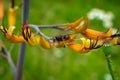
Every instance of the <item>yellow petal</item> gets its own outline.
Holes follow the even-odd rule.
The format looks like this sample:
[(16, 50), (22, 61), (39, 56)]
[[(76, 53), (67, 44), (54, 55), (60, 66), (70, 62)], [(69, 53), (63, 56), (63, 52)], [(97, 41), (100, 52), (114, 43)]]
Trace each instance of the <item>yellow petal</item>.
[(80, 39), (82, 40), (82, 44), (83, 44), (85, 48), (89, 48), (90, 46), (90, 40), (89, 39), (81, 38)]
[(89, 24), (88, 16), (87, 18), (86, 16), (86, 20), (83, 25), (81, 25), (77, 27), (75, 27), (75, 31), (78, 33), (80, 33), (87, 29)]
[(75, 44), (77, 43), (71, 44), (73, 43), (69, 44), (68, 43), (68, 47), (73, 50), (77, 52), (83, 51), (82, 50), (84, 47), (84, 45), (80, 44)]
[(71, 28), (75, 28), (76, 27), (83, 21), (83, 17), (79, 19), (74, 22), (69, 24), (68, 26)]
[(20, 43), (25, 41), (23, 37), (24, 36), (19, 36), (15, 35), (12, 33), (14, 29), (14, 27), (9, 28), (9, 30), (6, 29), (2, 26), (0, 26), (0, 30), (2, 30), (2, 32), (3, 32), (5, 37), (7, 40), (8, 41), (12, 43)]
[(12, 43), (20, 43), (25, 41), (23, 37), (24, 36), (18, 36), (13, 34), (11, 35), (10, 33), (10, 35), (7, 33), (5, 33), (5, 37), (7, 40), (8, 41)]
[(9, 8), (8, 17), (9, 27), (11, 27), (15, 25), (16, 15), (16, 9), (14, 8), (9, 7), (11, 8)]
[(34, 37), (36, 38), (36, 44), (39, 44), (40, 42), (40, 36), (38, 35)]
[(106, 38), (105, 33), (94, 30), (90, 29), (86, 29), (86, 30), (82, 32), (82, 36), (83, 35), (90, 39), (96, 40), (97, 38), (102, 39)]
[(0, 30), (4, 33), (7, 31), (4, 26), (0, 26)]
[(28, 21), (26, 21), (26, 23), (22, 29), (22, 34), (24, 38), (26, 43), (27, 43), (31, 46), (33, 46), (37, 44), (37, 41), (35, 35), (34, 37), (34, 33), (33, 33), (28, 25)]
[(15, 28), (15, 26), (11, 26), (13, 27), (9, 27), (8, 31), (7, 31), (9, 35), (13, 34), (13, 32)]
[(112, 28), (111, 28), (106, 32), (105, 33), (106, 36), (111, 36), (112, 34)]
[(71, 42), (75, 40), (76, 39), (76, 35), (72, 35), (71, 34), (70, 39)]
[(83, 44), (68, 44), (68, 47), (73, 50), (77, 52), (83, 54), (81, 53), (85, 53), (89, 52), (89, 50), (88, 48), (87, 50)]
[(118, 41), (118, 37), (116, 37), (111, 40), (111, 41), (113, 45), (116, 45)]
[(33, 46), (37, 43), (36, 38), (35, 38), (33, 33), (29, 34), (31, 35), (29, 39), (28, 37), (28, 41), (25, 41), (31, 46)]
[(40, 36), (40, 43), (41, 47), (45, 48), (46, 49), (52, 48), (51, 47), (51, 45), (44, 37)]

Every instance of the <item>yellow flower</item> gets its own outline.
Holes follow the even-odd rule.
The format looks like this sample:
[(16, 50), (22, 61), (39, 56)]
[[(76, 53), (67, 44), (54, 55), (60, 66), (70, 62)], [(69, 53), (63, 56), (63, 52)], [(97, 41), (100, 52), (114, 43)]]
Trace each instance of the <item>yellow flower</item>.
[(114, 37), (116, 38), (111, 39), (111, 43), (114, 45), (117, 45), (119, 41), (118, 38), (119, 37)]
[(69, 48), (79, 53), (86, 53), (90, 51), (91, 50), (99, 48), (104, 45), (100, 43), (96, 40), (96, 41), (88, 39), (82, 38), (81, 37), (82, 43), (82, 44), (75, 43), (71, 43), (67, 44)]
[(102, 32), (90, 29), (87, 29), (81, 33), (81, 34), (90, 39), (96, 40), (97, 36), (99, 40), (106, 40), (110, 39), (110, 37), (112, 34), (112, 28), (111, 28), (106, 32)]
[(26, 43), (27, 43), (31, 46), (33, 46), (37, 44), (38, 44), (42, 47), (46, 49), (52, 48), (51, 47), (50, 41), (49, 43), (44, 37), (40, 36), (35, 36), (33, 32), (31, 30), (28, 24), (28, 21), (26, 21), (26, 23), (22, 29), (22, 34), (24, 38)]
[(26, 23), (22, 29), (22, 34), (24, 38), (26, 43), (27, 43), (31, 46), (34, 46), (35, 45), (37, 41), (35, 37), (33, 32), (31, 30), (28, 24), (28, 21), (26, 21)]
[(8, 16), (8, 21), (9, 27), (15, 26), (16, 16), (16, 11), (18, 7), (13, 7), (15, 8), (9, 7)]
[(78, 25), (80, 26), (75, 27), (75, 31), (76, 33), (80, 33), (86, 30), (89, 26), (89, 21), (87, 16), (86, 19), (86, 20), (83, 25)]
[(79, 19), (72, 23), (66, 24), (67, 27), (68, 25), (68, 29), (74, 29), (75, 31), (75, 33), (80, 33), (88, 28), (89, 21), (87, 16), (85, 22), (83, 21), (83, 17)]
[(83, 20), (83, 17), (79, 19), (72, 23), (68, 24), (69, 29), (70, 28), (74, 28), (78, 26)]
[[(8, 16), (8, 22), (9, 26), (7, 30), (4, 26), (0, 26), (0, 30), (3, 32), (5, 37), (9, 42), (14, 43), (20, 43), (25, 41), (23, 37), (24, 36), (20, 36), (13, 34), (15, 27), (16, 11), (17, 7), (12, 8), (10, 7), (9, 6), (9, 10), (8, 13), (9, 11)], [(3, 16), (3, 7), (2, 0), (0, 0), (0, 20)]]
[(4, 33), (4, 35), (7, 40), (8, 41), (12, 43), (20, 43), (25, 41), (23, 37), (24, 36), (18, 36), (13, 34), (14, 28), (14, 27), (9, 28), (9, 30), (6, 29), (2, 26), (0, 26), (0, 30)]
[(104, 44), (110, 44), (115, 45), (119, 45), (119, 38), (118, 38), (120, 35), (120, 34), (114, 34), (110, 36), (109, 37), (109, 38), (105, 40), (103, 40), (104, 42)]

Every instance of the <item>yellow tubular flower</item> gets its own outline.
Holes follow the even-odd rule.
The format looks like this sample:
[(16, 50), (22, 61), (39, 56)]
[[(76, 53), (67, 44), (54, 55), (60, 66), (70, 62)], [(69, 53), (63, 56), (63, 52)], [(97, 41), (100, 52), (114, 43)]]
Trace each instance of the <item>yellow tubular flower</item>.
[(33, 33), (31, 33), (31, 35), (29, 39), (27, 40), (29, 41), (25, 41), (31, 46), (34, 46), (36, 43), (36, 38), (35, 38)]
[(112, 39), (111, 42), (113, 45), (117, 45), (118, 39), (118, 37), (116, 37)]
[(11, 8), (10, 6), (9, 8), (8, 15), (8, 19), (9, 27), (15, 26), (16, 14), (17, 7)]
[(76, 43), (72, 44), (68, 44), (68, 47), (73, 50), (79, 53), (86, 53), (90, 51), (86, 49), (85, 48), (83, 44), (79, 44)]
[(90, 29), (86, 29), (86, 30), (82, 32), (82, 36), (83, 35), (90, 39), (96, 40), (97, 36), (99, 39), (100, 40), (104, 40), (109, 39), (111, 38), (107, 38), (112, 35), (112, 28), (111, 28), (106, 32), (102, 32)]
[(48, 49), (52, 48), (51, 47), (50, 41), (49, 43), (44, 37), (40, 36), (40, 46), (43, 48)]
[[(9, 7), (9, 9), (8, 13), (9, 11), (8, 16), (8, 20), (9, 26), (8, 30), (6, 29), (4, 28), (6, 27), (0, 26), (0, 30), (3, 32), (5, 37), (9, 42), (14, 43), (20, 43), (25, 41), (23, 37), (24, 36), (18, 36), (13, 34), (13, 32), (15, 28), (15, 24), (16, 14), (16, 9), (18, 8), (14, 7), (14, 8)], [(3, 16), (3, 7), (2, 0), (0, 0), (0, 20)]]
[(101, 47), (102, 45), (103, 44), (99, 44), (98, 41), (88, 40), (90, 39), (81, 38), (82, 42), (82, 44), (74, 43), (69, 43), (68, 46), (69, 48), (79, 53), (86, 53), (93, 49), (96, 49)]
[(3, 32), (5, 37), (7, 40), (8, 41), (12, 43), (20, 43), (25, 41), (23, 37), (24, 36), (19, 36), (15, 35), (12, 33), (14, 29), (13, 27), (9, 28), (9, 30), (5, 29), (2, 25), (0, 28), (1, 31), (2, 29), (2, 33)]
[(28, 27), (28, 22), (26, 22), (26, 23), (22, 29), (22, 34), (24, 38), (26, 43), (27, 43), (31, 46), (34, 46), (37, 42), (33, 32), (31, 30), (29, 26)]
[(3, 19), (4, 13), (3, 1), (1, 0), (0, 1), (0, 21)]
[(83, 38), (81, 38), (82, 42), (82, 44), (74, 43), (68, 44), (68, 47), (73, 50), (79, 53), (85, 53), (89, 51), (90, 44), (90, 40)]
[(5, 37), (9, 42), (14, 43), (20, 43), (25, 41), (23, 37), (24, 36), (17, 36), (13, 34), (12, 35), (6, 34), (5, 33)]
[(35, 36), (35, 40), (36, 42), (35, 43), (39, 45), (40, 43), (40, 36), (38, 35)]
[(85, 48), (89, 48), (91, 43), (90, 44), (90, 40), (89, 39), (81, 38), (80, 39), (82, 40), (82, 44), (83, 43)]
[[(111, 35), (108, 39), (104, 40), (103, 39), (105, 45), (106, 43), (109, 44), (117, 45), (119, 41), (119, 37), (118, 39), (119, 35), (120, 34), (116, 35), (118, 34), (113, 34), (111, 38)], [(115, 35), (117, 36), (114, 36)]]
[(83, 25), (81, 25), (77, 27), (75, 27), (75, 31), (76, 33), (80, 33), (84, 31), (88, 28), (89, 22), (88, 17), (86, 17), (86, 20)]
[(68, 27), (73, 28), (77, 27), (83, 20), (83, 17), (79, 19), (74, 22), (69, 24)]

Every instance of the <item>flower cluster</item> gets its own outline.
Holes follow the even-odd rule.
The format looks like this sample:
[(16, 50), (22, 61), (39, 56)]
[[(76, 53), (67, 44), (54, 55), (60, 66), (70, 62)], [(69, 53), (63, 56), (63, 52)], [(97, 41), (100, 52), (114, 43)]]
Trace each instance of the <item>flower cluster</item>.
[[(28, 21), (26, 21), (26, 23), (22, 29), (21, 28), (22, 35), (16, 35), (15, 36), (14, 31), (16, 27), (15, 25), (16, 17), (16, 13), (17, 7), (9, 7), (8, 16), (8, 29), (6, 29), (6, 26), (2, 25), (1, 24), (0, 29), (4, 34), (5, 39), (12, 43), (20, 43), (24, 42), (31, 46), (37, 45), (41, 45), (41, 47), (48, 49), (52, 47), (53, 46), (58, 47), (56, 48), (64, 47), (68, 46), (71, 49), (79, 53), (85, 53), (91, 51), (89, 50), (97, 49), (105, 45), (111, 45), (109, 44), (115, 45), (119, 45), (120, 43), (118, 39), (118, 38), (120, 35), (118, 32), (117, 32), (113, 34), (113, 29), (111, 28), (105, 32), (102, 32), (94, 30), (89, 28), (89, 20), (87, 16), (85, 21), (83, 18), (83, 17), (71, 23), (69, 23), (57, 25), (40, 26), (36, 25), (28, 24)], [(73, 32), (72, 34), (68, 34), (62, 35), (63, 34), (57, 35), (53, 37), (52, 38), (44, 34), (39, 30), (42, 28), (47, 28), (45, 27), (52, 28), (53, 28), (68, 32)], [(3, 9), (1, 5), (0, 6), (0, 17), (2, 21), (3, 15)], [(80, 38), (75, 35), (80, 35), (78, 34), (85, 36), (81, 38)], [(37, 32), (33, 32), (32, 30), (33, 29)], [(78, 41), (80, 42), (76, 42), (76, 40)]]

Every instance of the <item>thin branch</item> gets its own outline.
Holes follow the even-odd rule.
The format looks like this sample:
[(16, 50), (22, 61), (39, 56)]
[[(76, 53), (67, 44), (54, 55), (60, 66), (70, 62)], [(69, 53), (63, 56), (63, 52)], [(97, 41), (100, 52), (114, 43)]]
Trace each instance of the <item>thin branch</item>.
[(65, 30), (65, 25), (64, 24), (58, 25), (38, 25), (30, 24), (28, 25), (32, 28), (37, 27), (41, 29), (42, 28), (52, 28), (60, 30)]
[(10, 54), (13, 49), (14, 47), (14, 44), (12, 44), (9, 50), (9, 52)]
[(68, 29), (64, 26), (66, 26), (66, 24), (52, 25), (39, 25), (29, 24), (29, 27), (35, 30), (37, 32), (35, 33), (45, 38), (47, 41), (52, 42), (51, 38), (47, 36), (40, 31), (41, 28), (50, 28), (57, 29), (62, 31)]
[(50, 41), (51, 39), (51, 38), (47, 36), (40, 31), (39, 30), (38, 34), (43, 37), (47, 40), (50, 42), (52, 41)]
[(14, 78), (16, 75), (16, 68), (11, 58), (10, 54), (5, 47), (6, 46), (2, 46), (2, 49), (3, 55), (7, 60), (14, 74)]
[(37, 32), (35, 33), (45, 38), (47, 41), (52, 42), (50, 41), (51, 39), (51, 38), (47, 36), (40, 31), (39, 27), (38, 27), (35, 25), (29, 25), (30, 27), (31, 28), (35, 30)]
[[(23, 67), (24, 59), (25, 55), (26, 47), (25, 43), (21, 43), (20, 48), (19, 56), (17, 66), (16, 79), (14, 80), (21, 80), (22, 79), (22, 75)], [(29, 0), (23, 0), (23, 27), (28, 19), (29, 9)]]

